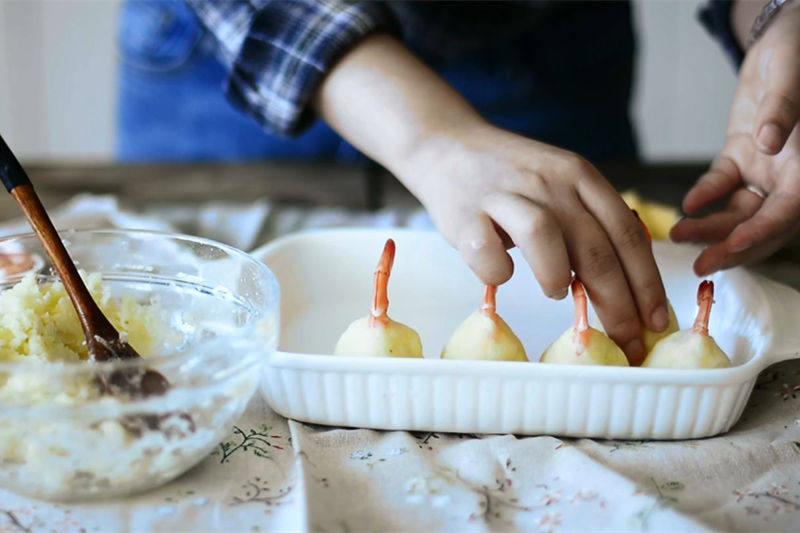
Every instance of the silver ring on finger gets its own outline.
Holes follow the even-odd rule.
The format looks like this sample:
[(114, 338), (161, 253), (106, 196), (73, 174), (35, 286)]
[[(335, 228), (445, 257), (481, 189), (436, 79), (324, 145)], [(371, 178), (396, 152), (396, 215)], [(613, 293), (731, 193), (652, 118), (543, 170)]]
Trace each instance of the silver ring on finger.
[(754, 194), (762, 199), (766, 199), (767, 193), (763, 188), (755, 184), (749, 184), (744, 188), (748, 191)]

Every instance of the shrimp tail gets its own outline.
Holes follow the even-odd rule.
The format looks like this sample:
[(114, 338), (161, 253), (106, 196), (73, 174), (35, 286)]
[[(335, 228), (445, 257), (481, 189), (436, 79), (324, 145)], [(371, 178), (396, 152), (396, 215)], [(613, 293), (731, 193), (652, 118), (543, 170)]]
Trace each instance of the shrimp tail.
[(29, 254), (24, 252), (22, 253), (0, 253), (0, 274), (12, 275), (28, 271), (34, 267), (35, 263), (34, 258)]
[(374, 281), (373, 298), (370, 315), (370, 326), (374, 326), (378, 324), (387, 324), (389, 319), (387, 315), (388, 303), (389, 305), (387, 286), (393, 264), (395, 253), (395, 242), (389, 238), (386, 242), (374, 274)]
[(704, 280), (699, 284), (697, 296), (698, 312), (692, 329), (695, 333), (699, 333), (708, 336), (708, 326), (711, 309), (713, 303), (714, 285), (712, 281), (708, 280)]
[(493, 319), (497, 316), (496, 311), (496, 299), (497, 285), (486, 285), (484, 294), (481, 306), (481, 311), (491, 318)]
[(575, 318), (574, 329), (575, 339), (581, 348), (581, 352), (585, 350), (588, 345), (589, 339), (588, 313), (587, 308), (587, 297), (583, 285), (576, 276), (571, 285), (575, 310)]

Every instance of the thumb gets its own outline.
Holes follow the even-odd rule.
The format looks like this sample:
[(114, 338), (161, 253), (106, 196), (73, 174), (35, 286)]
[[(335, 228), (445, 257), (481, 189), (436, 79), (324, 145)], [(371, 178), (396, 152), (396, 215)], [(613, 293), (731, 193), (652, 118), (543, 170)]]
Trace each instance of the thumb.
[(780, 151), (800, 118), (800, 62), (794, 54), (789, 53), (789, 49), (777, 50), (774, 56), (767, 60), (770, 64), (766, 78), (766, 87), (758, 107), (753, 135), (758, 150), (769, 155), (776, 154)]

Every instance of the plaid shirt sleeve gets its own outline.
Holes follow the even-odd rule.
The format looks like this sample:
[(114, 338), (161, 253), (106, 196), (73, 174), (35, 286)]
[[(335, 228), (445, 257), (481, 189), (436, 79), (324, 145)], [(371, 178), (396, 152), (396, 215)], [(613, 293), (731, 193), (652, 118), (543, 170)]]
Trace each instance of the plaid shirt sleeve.
[(312, 124), (316, 117), (309, 105), (311, 97), (324, 76), (347, 50), (367, 35), (378, 30), (395, 31), (395, 23), (387, 7), (380, 2), (332, 0), (305, 0), (277, 1), (261, 0), (239, 1), (217, 1), (187, 0), (201, 22), (216, 38), (220, 55), (230, 70), (226, 88), (227, 96), (235, 106), (253, 116), (270, 132), (286, 136), (297, 135)]

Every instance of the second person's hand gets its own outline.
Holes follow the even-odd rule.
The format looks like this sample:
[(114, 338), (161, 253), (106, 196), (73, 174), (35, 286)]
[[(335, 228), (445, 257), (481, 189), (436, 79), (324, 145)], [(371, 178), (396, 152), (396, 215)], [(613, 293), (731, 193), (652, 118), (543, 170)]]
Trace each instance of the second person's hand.
[(727, 206), (699, 217), (681, 219), (670, 232), (673, 240), (704, 243), (706, 247), (695, 262), (697, 275), (707, 275), (715, 271), (764, 258), (783, 246), (800, 229), (800, 129), (798, 125), (800, 112), (800, 4), (792, 3), (785, 6), (765, 33), (748, 51), (740, 70), (739, 81), (731, 108), (725, 143), (709, 170), (703, 175), (686, 195), (683, 206), (686, 213), (692, 215), (716, 201), (728, 197)]

